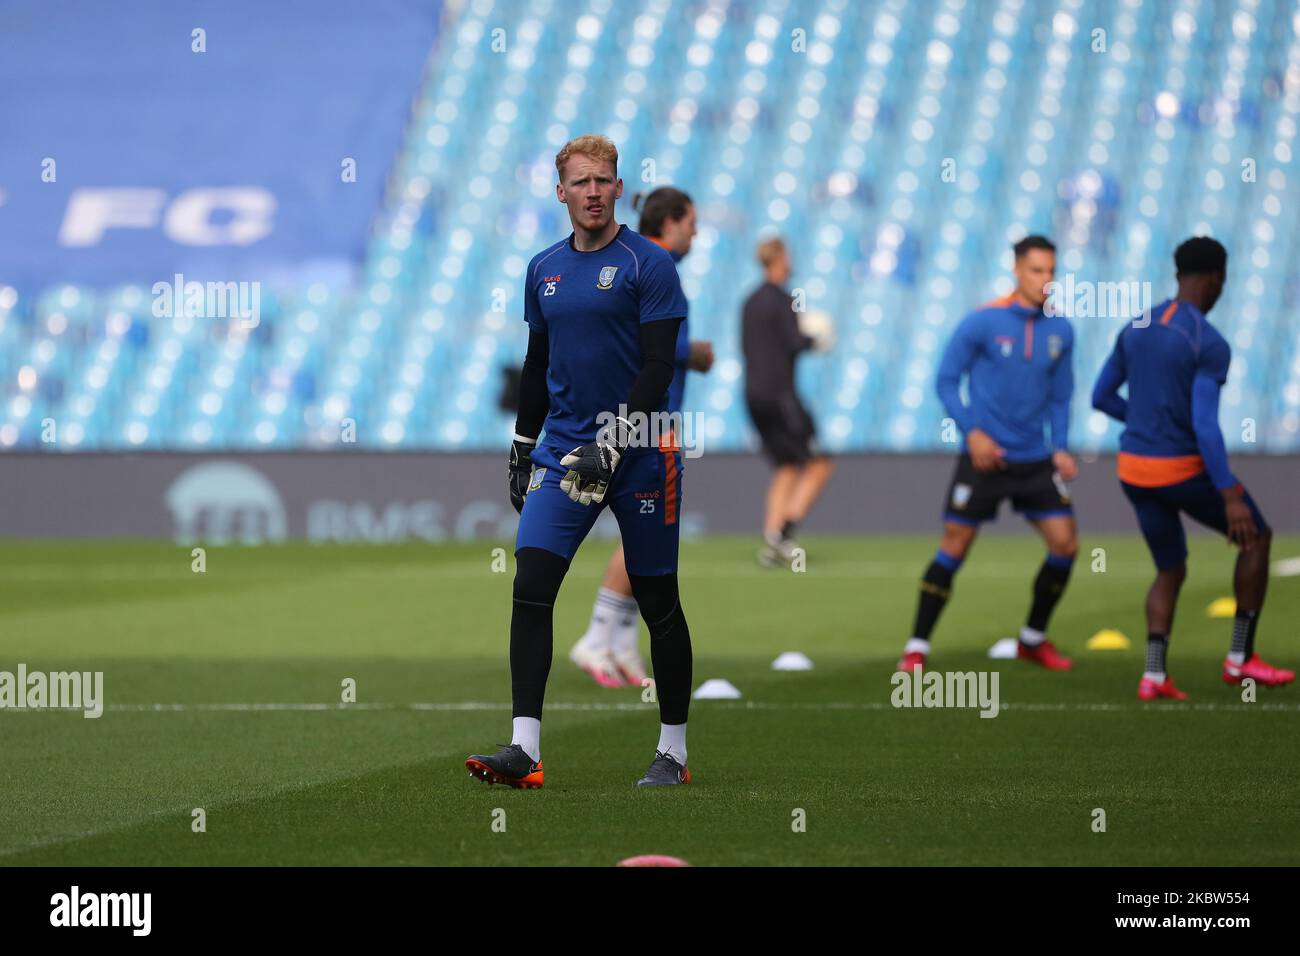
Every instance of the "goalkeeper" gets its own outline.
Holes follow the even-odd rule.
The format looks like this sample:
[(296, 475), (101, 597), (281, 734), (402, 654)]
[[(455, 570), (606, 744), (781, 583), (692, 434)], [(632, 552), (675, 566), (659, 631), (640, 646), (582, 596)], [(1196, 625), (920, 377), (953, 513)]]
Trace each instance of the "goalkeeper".
[(682, 454), (671, 442), (661, 448), (652, 429), (631, 427), (664, 410), (675, 367), (676, 342), (688, 306), (670, 253), (614, 220), (614, 206), (622, 191), (614, 143), (601, 136), (583, 136), (567, 144), (556, 157), (559, 201), (567, 206), (574, 232), (534, 257), (527, 270), (523, 304), (530, 337), (521, 379), (520, 408), (509, 466), (511, 500), (521, 513), (517, 539), (510, 646), (513, 710), (513, 741), (493, 755), (472, 755), (465, 763), (473, 777), (527, 789), (543, 785), (540, 734), (543, 699), (553, 654), (553, 605), (572, 558), (606, 503), (610, 505), (620, 526), (632, 591), (649, 630), (662, 728), (654, 759), (639, 786), (688, 783), (686, 725), (692, 679), (691, 640), (678, 596), (677, 572)]

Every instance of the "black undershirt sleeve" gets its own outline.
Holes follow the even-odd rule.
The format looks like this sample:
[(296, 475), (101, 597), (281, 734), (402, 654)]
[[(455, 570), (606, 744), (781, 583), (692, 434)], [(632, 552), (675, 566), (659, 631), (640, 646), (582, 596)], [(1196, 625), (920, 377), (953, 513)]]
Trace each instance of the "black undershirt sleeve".
[(549, 410), (549, 396), (546, 378), (549, 361), (549, 341), (546, 333), (530, 330), (527, 351), (520, 378), (519, 407), (516, 424), (516, 434), (525, 438), (536, 439), (542, 428)]
[(640, 412), (648, 416), (658, 409), (672, 381), (675, 371), (676, 345), (682, 318), (652, 321), (640, 325), (640, 344), (644, 359), (643, 367), (633, 385), (627, 404), (628, 415)]

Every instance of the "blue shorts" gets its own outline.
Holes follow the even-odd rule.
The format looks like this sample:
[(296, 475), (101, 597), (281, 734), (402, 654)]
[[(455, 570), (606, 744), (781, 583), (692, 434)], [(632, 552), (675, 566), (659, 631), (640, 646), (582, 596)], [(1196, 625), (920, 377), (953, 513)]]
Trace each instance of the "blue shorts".
[[(1201, 524), (1226, 535), (1228, 527), (1224, 500), (1205, 471), (1183, 482), (1161, 487), (1140, 487), (1120, 481), (1123, 490), (1135, 509), (1140, 527), (1158, 569), (1166, 570), (1182, 566), (1187, 558), (1186, 536), (1179, 514), (1184, 512)], [(1249, 492), (1243, 492), (1243, 500), (1250, 509), (1257, 528), (1261, 532), (1268, 531), (1268, 526)]]
[(571, 560), (605, 506), (611, 507), (621, 530), (627, 573), (640, 576), (658, 576), (677, 572), (681, 506), (682, 454), (680, 450), (639, 450), (619, 463), (603, 502), (585, 506), (572, 500), (558, 485), (569, 469), (560, 466), (558, 457), (550, 449), (539, 448), (531, 455), (534, 466), (517, 533), (516, 550), (528, 547), (541, 548)]

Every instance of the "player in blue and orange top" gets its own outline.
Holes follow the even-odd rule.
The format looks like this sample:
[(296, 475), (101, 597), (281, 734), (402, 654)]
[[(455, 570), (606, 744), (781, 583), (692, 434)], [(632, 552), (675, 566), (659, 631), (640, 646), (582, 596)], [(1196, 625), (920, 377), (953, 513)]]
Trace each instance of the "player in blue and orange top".
[[(541, 787), (540, 729), (544, 695), (553, 653), (553, 607), (571, 559), (607, 503), (619, 522), (632, 592), (649, 629), (661, 724), (656, 756), (638, 785), (688, 784), (686, 730), (692, 680), (692, 650), (677, 582), (681, 469), (681, 450), (661, 447), (647, 421), (664, 415), (674, 371), (679, 329), (689, 310), (671, 254), (614, 220), (614, 206), (622, 191), (616, 146), (606, 137), (587, 135), (571, 141), (556, 155), (558, 200), (567, 207), (573, 233), (534, 256), (526, 271), (523, 313), (529, 328), (528, 348), (521, 376), (519, 409), (508, 474), (512, 504), (520, 510), (510, 636), (513, 719), (512, 742), (493, 754), (472, 754), (465, 766), (480, 780), (523, 788)], [(646, 499), (662, 504), (652, 512), (641, 506)]]
[[(1053, 670), (1067, 670), (1073, 665), (1046, 637), (1047, 623), (1067, 584), (1077, 548), (1077, 532), (1071, 499), (1064, 482), (1075, 479), (1078, 467), (1068, 451), (1069, 405), (1073, 389), (1072, 358), (1073, 330), (1065, 317), (1043, 312), (1055, 266), (1055, 246), (1043, 236), (1027, 236), (1014, 246), (1016, 289), (1006, 297), (975, 310), (962, 320), (945, 349), (937, 379), (938, 395), (966, 442), (946, 498), (942, 542), (921, 581), (914, 628), (898, 668), (910, 672), (924, 666), (930, 650), (929, 636), (949, 596), (953, 579), (983, 522), (995, 518), (1003, 498), (1034, 524), (1046, 543), (1047, 554), (1034, 581), (1031, 607), (1018, 639), (1018, 657)], [(961, 377), (968, 377), (970, 404), (961, 401)]]
[[(1166, 653), (1179, 590), (1185, 578), (1187, 549), (1180, 511), (1227, 536), (1239, 549), (1234, 579), (1237, 608), (1230, 649), (1223, 666), (1223, 679), (1230, 684), (1249, 678), (1269, 687), (1293, 681), (1295, 673), (1268, 665), (1254, 651), (1255, 634), (1267, 584), (1271, 532), (1255, 502), (1231, 472), (1218, 419), (1220, 389), (1229, 374), (1230, 346), (1205, 317), (1219, 297), (1226, 279), (1226, 249), (1212, 238), (1198, 237), (1185, 241), (1175, 252), (1178, 294), (1122, 330), (1093, 390), (1093, 406), (1125, 424), (1118, 459), (1119, 480), (1134, 509), (1158, 571), (1147, 598), (1148, 639), (1146, 665), (1138, 690), (1139, 699), (1186, 698), (1166, 673)], [(1119, 395), (1119, 387), (1128, 382), (1128, 400)]]

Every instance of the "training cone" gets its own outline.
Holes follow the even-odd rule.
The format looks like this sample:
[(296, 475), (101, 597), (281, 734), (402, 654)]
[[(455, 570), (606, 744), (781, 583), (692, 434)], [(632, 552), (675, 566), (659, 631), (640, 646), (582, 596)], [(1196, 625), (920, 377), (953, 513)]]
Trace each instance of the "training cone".
[(620, 861), (617, 865), (621, 867), (690, 867), (689, 863), (679, 858), (665, 855), (653, 854), (646, 854), (628, 858)]
[(1235, 598), (1229, 597), (1222, 597), (1213, 601), (1207, 608), (1207, 615), (1212, 618), (1230, 618), (1235, 616), (1236, 612), (1236, 603)]
[(988, 652), (988, 657), (992, 659), (1016, 659), (1018, 651), (1018, 642), (1017, 638), (1005, 638), (999, 640), (991, 646)]
[(693, 694), (693, 699), (699, 700), (716, 699), (740, 699), (742, 695), (736, 687), (724, 679), (707, 679)]
[(787, 651), (779, 655), (773, 662), (771, 666), (773, 670), (786, 671), (803, 671), (813, 669), (813, 662), (803, 653), (796, 651)]
[(1129, 638), (1119, 631), (1114, 629), (1102, 629), (1095, 634), (1085, 643), (1088, 651), (1105, 651), (1128, 650), (1131, 645)]

